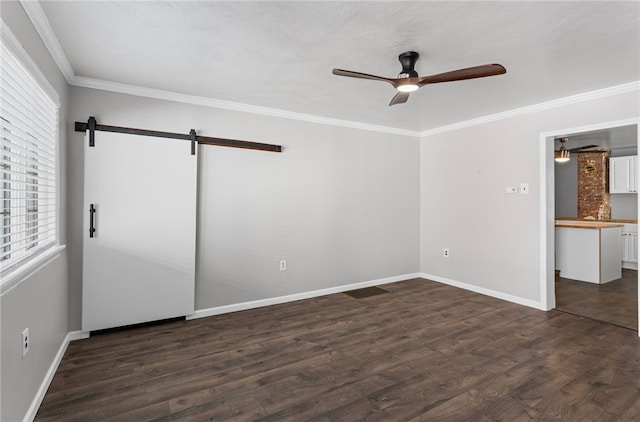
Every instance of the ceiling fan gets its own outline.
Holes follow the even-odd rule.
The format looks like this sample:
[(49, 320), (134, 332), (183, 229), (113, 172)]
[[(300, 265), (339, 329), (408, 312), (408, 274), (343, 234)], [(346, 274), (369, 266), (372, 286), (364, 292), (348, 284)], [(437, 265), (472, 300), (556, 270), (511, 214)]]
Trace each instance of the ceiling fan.
[(577, 152), (581, 152), (588, 149), (600, 147), (597, 145), (589, 145), (567, 149), (565, 143), (570, 138), (559, 138), (560, 144), (560, 148), (555, 151), (554, 160), (560, 163), (566, 162), (570, 160), (570, 153), (572, 152), (576, 153)]
[(412, 51), (399, 54), (399, 60), (402, 66), (402, 70), (397, 78), (389, 78), (363, 73), (341, 69), (334, 68), (332, 73), (336, 75), (356, 78), (376, 80), (388, 82), (398, 91), (392, 99), (388, 106), (407, 102), (410, 93), (423, 86), (429, 84), (478, 78), (498, 75), (506, 73), (506, 69), (501, 64), (490, 64), (460, 69), (428, 76), (419, 77), (414, 68), (419, 56), (418, 52)]

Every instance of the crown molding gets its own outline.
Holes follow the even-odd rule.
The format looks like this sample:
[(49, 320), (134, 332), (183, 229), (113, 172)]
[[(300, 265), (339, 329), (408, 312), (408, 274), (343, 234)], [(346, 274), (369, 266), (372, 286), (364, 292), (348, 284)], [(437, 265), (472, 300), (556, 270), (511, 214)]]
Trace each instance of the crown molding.
[(269, 116), (334, 126), (413, 137), (420, 138), (513, 117), (524, 115), (591, 100), (640, 90), (640, 81), (615, 86), (523, 107), (422, 131), (418, 131), (325, 117), (277, 109), (173, 92), (78, 76), (74, 72), (38, 0), (19, 0), (21, 4), (68, 83), (77, 86), (183, 103)]
[(72, 84), (75, 74), (42, 8), (39, 1), (20, 0), (20, 3), (39, 34), (49, 52), (58, 66), (68, 84)]
[(552, 109), (563, 106), (636, 91), (640, 91), (640, 81), (623, 84), (519, 108), (493, 114), (427, 130), (421, 132), (417, 131), (313, 115), (210, 98), (114, 82), (78, 76), (74, 76), (70, 84), (76, 86), (126, 94), (209, 107), (250, 113), (327, 125), (420, 138), (491, 122)]
[(341, 127), (406, 136), (417, 138), (420, 132), (410, 130), (338, 119), (319, 116), (265, 107), (215, 99), (207, 97), (197, 96), (162, 90), (84, 77), (76, 76), (71, 84), (75, 86), (151, 98), (235, 111), (308, 122)]
[(239, 103), (149, 88), (90, 78), (76, 75), (67, 58), (38, 0), (19, 0), (21, 4), (65, 78), (70, 85), (159, 99), (197, 105), (269, 116), (334, 126), (413, 137), (417, 137), (421, 134), (417, 131), (345, 120), (312, 115), (253, 105)]
[(519, 108), (493, 114), (427, 130), (420, 132), (421, 138), (436, 134), (447, 132), (491, 122), (552, 109), (564, 106), (607, 97), (636, 91), (640, 91), (640, 80), (628, 83), (619, 85), (553, 100)]

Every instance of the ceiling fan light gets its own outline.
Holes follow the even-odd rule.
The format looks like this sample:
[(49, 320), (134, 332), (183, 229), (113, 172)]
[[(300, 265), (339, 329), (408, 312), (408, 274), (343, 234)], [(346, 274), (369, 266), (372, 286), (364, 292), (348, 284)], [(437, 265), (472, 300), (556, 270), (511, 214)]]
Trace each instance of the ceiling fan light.
[(403, 84), (396, 87), (399, 92), (404, 92), (406, 93), (416, 91), (419, 87), (418, 85), (414, 84)]

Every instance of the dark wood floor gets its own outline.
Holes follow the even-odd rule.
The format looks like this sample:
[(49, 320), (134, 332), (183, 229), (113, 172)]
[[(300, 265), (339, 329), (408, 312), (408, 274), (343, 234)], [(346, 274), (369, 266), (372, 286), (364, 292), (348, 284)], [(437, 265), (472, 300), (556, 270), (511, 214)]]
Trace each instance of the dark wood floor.
[(634, 331), (557, 311), (543, 312), (425, 280), (416, 279), (383, 286), (390, 292), (360, 299), (341, 294), (190, 321), (180, 321), (100, 335), (71, 343), (38, 413), (36, 421), (256, 421), (359, 421), (625, 421), (640, 420), (640, 341)]
[(623, 269), (622, 278), (605, 284), (600, 285), (558, 277), (556, 279), (556, 309), (563, 311), (628, 328), (637, 331), (638, 327), (638, 275), (636, 270)]

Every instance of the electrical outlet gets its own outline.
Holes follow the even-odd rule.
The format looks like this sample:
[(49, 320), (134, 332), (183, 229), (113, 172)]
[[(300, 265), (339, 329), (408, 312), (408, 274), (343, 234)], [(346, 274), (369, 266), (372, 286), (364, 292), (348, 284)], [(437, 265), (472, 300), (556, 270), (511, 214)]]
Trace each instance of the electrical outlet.
[(24, 358), (27, 354), (29, 351), (30, 339), (29, 332), (29, 328), (25, 328), (21, 336), (22, 357)]
[(287, 261), (285, 260), (280, 260), (280, 271), (286, 271), (287, 269)]
[(443, 251), (443, 257), (445, 258), (449, 258), (450, 256), (449, 250), (448, 248), (444, 248)]

